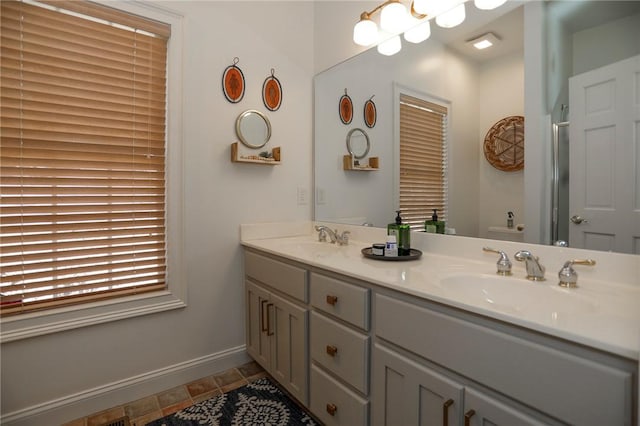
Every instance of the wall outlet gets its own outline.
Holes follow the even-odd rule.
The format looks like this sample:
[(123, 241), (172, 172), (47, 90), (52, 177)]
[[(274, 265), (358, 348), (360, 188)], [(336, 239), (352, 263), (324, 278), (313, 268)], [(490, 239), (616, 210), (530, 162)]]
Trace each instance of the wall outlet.
[(297, 204), (300, 205), (307, 205), (308, 203), (308, 191), (306, 188), (298, 187), (297, 190)]

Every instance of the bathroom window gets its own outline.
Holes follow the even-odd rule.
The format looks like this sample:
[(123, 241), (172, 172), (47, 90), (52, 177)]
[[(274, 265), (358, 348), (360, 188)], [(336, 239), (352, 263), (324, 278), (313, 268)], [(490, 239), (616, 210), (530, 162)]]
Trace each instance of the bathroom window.
[(1, 5), (2, 89), (2, 119), (0, 193), (0, 283), (2, 316), (43, 311), (67, 306), (126, 299), (128, 303), (143, 294), (170, 294), (167, 282), (168, 216), (174, 214), (167, 207), (167, 111), (167, 59), (171, 25), (99, 4), (81, 1), (45, 2), (21, 1), (3, 1)]
[(400, 136), (400, 174), (399, 207), (402, 211), (402, 218), (415, 230), (424, 230), (424, 221), (432, 217), (433, 209), (437, 209), (439, 220), (447, 221), (447, 119), (448, 111), (447, 107), (412, 96), (401, 93), (399, 98)]

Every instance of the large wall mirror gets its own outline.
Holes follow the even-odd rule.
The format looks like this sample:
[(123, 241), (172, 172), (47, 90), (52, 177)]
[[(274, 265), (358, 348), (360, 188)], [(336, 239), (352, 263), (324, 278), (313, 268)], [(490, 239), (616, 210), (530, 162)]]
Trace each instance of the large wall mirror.
[[(640, 1), (549, 1), (536, 7), (547, 41), (527, 40), (523, 33), (526, 16), (532, 9), (530, 2), (510, 1), (494, 11), (477, 11), (471, 1), (467, 6), (467, 19), (461, 26), (446, 30), (432, 26), (432, 37), (420, 44), (403, 43), (402, 51), (391, 57), (382, 56), (372, 48), (318, 74), (314, 79), (315, 124), (314, 147), (314, 175), (316, 192), (321, 194), (314, 206), (315, 220), (355, 224), (371, 223), (381, 228), (391, 221), (398, 205), (400, 158), (398, 151), (398, 99), (401, 94), (441, 101), (451, 106), (448, 128), (448, 197), (447, 226), (453, 228), (458, 235), (492, 238), (491, 229), (507, 225), (507, 212), (514, 212), (516, 224), (551, 223), (551, 185), (552, 123), (570, 121), (572, 109), (569, 97), (569, 78), (640, 54)], [(344, 173), (338, 154), (343, 150), (345, 126), (335, 117), (335, 102), (346, 86), (357, 110), (375, 93), (378, 122), (368, 133), (384, 166), (377, 174), (364, 176)], [(501, 118), (522, 115), (546, 126), (536, 140), (527, 139), (526, 144), (541, 151), (538, 157), (526, 158), (524, 171), (506, 172), (495, 169), (484, 158), (482, 146), (486, 132)], [(535, 91), (535, 85), (525, 79), (527, 49), (542, 50), (547, 62), (541, 90)], [(570, 213), (568, 200), (573, 197), (568, 170), (560, 181), (559, 196), (566, 211), (555, 211), (559, 222), (564, 223), (564, 236), (568, 239)], [(491, 31), (501, 40), (494, 48), (477, 52), (466, 41)], [(619, 249), (605, 238), (586, 248), (635, 253), (640, 251), (640, 237), (626, 249)], [(536, 95), (543, 110), (537, 117), (527, 117), (528, 96)], [(550, 243), (551, 229), (543, 225), (543, 234), (525, 240), (534, 243)], [(592, 175), (599, 179), (601, 171), (586, 168), (586, 181)], [(363, 119), (355, 115), (351, 128), (364, 127)], [(568, 147), (569, 131), (559, 136)], [(629, 198), (634, 198), (638, 190), (630, 189)], [(600, 227), (598, 233), (604, 235), (610, 231)], [(531, 181), (541, 182), (537, 188)], [(540, 210), (525, 208), (532, 205)]]

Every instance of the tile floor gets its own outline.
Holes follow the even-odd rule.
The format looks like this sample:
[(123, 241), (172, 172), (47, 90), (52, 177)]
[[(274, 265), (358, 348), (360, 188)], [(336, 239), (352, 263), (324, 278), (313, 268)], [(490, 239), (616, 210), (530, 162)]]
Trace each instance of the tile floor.
[(67, 423), (62, 426), (98, 426), (128, 415), (131, 426), (144, 426), (146, 423), (174, 413), (182, 409), (194, 404), (245, 385), (252, 381), (268, 375), (256, 362), (251, 362), (241, 366), (233, 368), (218, 374), (202, 378), (198, 380), (119, 406)]

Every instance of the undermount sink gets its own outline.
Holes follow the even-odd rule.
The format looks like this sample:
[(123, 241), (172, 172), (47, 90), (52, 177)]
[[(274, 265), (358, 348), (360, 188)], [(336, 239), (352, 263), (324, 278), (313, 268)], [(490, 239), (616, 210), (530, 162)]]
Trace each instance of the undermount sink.
[(523, 278), (484, 274), (456, 274), (440, 278), (440, 285), (445, 295), (465, 303), (489, 307), (500, 312), (545, 318), (556, 321), (570, 315), (592, 313), (598, 311), (598, 304), (593, 300), (588, 299), (575, 290), (566, 290), (555, 285), (555, 281), (535, 282), (529, 281)]
[(310, 240), (307, 239), (303, 240), (294, 240), (283, 242), (281, 248), (288, 251), (292, 251), (295, 253), (304, 255), (308, 257), (324, 257), (339, 252), (341, 248), (347, 246), (341, 246), (337, 244), (333, 244), (328, 242), (322, 242), (315, 240)]

